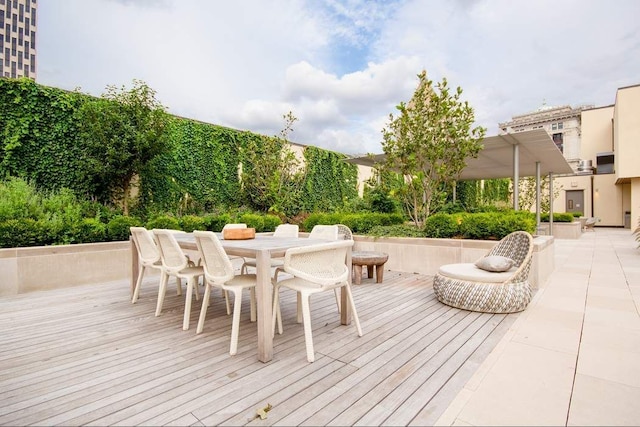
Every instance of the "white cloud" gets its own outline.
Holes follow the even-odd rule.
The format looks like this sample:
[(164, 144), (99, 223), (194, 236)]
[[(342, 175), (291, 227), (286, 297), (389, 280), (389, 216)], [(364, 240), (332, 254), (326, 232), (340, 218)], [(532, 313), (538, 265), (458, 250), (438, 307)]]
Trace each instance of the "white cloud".
[(539, 107), (544, 99), (548, 105), (592, 103), (600, 106), (613, 103), (617, 87), (640, 83), (640, 30), (635, 21), (640, 14), (640, 2), (629, 0), (583, 2), (575, 0), (522, 2), (506, 0), (448, 1), (425, 2), (418, 0), (397, 1), (333, 0), (313, 1), (293, 0), (214, 2), (203, 0), (69, 0), (54, 2), (39, 2), (38, 79), (41, 83), (71, 89), (78, 87), (98, 96), (108, 84), (129, 85), (134, 77), (145, 81), (158, 92), (158, 98), (176, 114), (222, 125), (276, 135), (284, 125), (282, 115), (291, 110), (297, 118), (291, 140), (349, 153), (381, 152), (381, 131), (398, 102), (408, 101), (416, 87), (416, 75), (424, 68), (434, 82), (446, 77), (451, 87), (462, 86), (464, 98), (475, 108), (477, 122), (489, 128), (489, 134), (497, 133), (497, 123)]

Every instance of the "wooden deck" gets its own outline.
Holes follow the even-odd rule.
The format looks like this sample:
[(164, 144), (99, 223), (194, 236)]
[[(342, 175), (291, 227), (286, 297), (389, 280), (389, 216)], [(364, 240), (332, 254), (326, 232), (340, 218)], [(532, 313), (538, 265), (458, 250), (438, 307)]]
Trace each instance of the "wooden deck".
[[(175, 285), (171, 279), (162, 315), (154, 318), (157, 288), (157, 279), (147, 279), (137, 304), (129, 303), (129, 281), (70, 288), (0, 298), (0, 425), (429, 425), (434, 423), (510, 326), (517, 315), (492, 315), (458, 310), (439, 303), (433, 294), (430, 276), (385, 271), (384, 283), (376, 284), (372, 278), (352, 287), (364, 334), (359, 338), (353, 325), (341, 327), (333, 293), (312, 297), (312, 315), (316, 362), (307, 363), (302, 326), (295, 322), (295, 294), (282, 291), (284, 334), (274, 338), (274, 359), (267, 364), (256, 361), (256, 326), (249, 321), (248, 294), (243, 305), (238, 355), (228, 355), (231, 320), (225, 313), (223, 299), (215, 292), (202, 335), (194, 334), (201, 302), (193, 302), (190, 331), (181, 330), (183, 298), (175, 295)], [(257, 409), (272, 405), (265, 421), (255, 417)]]

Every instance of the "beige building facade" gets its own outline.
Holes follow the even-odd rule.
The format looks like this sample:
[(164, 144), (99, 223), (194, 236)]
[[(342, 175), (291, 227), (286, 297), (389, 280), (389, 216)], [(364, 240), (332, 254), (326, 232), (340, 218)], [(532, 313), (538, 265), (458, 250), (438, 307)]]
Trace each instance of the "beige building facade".
[(36, 50), (37, 0), (0, 0), (0, 76), (11, 78), (26, 77), (36, 80)]
[(550, 135), (574, 170), (572, 175), (554, 176), (553, 187), (560, 190), (558, 196), (554, 199), (553, 212), (581, 212), (586, 216), (599, 218), (598, 226), (607, 226), (635, 228), (640, 216), (640, 84), (617, 89), (615, 104), (603, 107), (583, 106), (573, 108), (568, 106), (556, 107), (544, 107), (535, 112), (513, 117), (512, 121), (499, 124), (502, 133), (511, 133), (543, 127)]

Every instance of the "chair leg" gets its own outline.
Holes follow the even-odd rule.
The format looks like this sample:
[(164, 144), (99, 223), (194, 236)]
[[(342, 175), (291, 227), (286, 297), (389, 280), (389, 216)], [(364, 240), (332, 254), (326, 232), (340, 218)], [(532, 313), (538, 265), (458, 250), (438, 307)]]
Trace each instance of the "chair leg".
[(136, 303), (137, 299), (138, 300), (140, 289), (142, 283), (145, 267), (146, 266), (142, 265), (139, 270), (139, 271), (134, 292), (131, 303)]
[(275, 285), (274, 284), (273, 295), (272, 321), (272, 337), (275, 336), (275, 332), (276, 320), (278, 325), (278, 333), (281, 334), (283, 333), (281, 313), (280, 309), (279, 298), (279, 286)]
[(257, 318), (256, 298), (256, 294), (255, 287), (251, 287), (250, 290), (250, 321), (252, 322), (256, 322)]
[(156, 317), (160, 315), (162, 308), (165, 295), (166, 291), (166, 288), (168, 280), (168, 275), (163, 272), (159, 288), (157, 305), (155, 315)]
[(187, 280), (187, 292), (185, 301), (185, 305), (183, 323), (183, 330), (189, 330), (190, 313), (192, 300), (193, 288), (196, 286), (194, 285), (195, 277)]
[(224, 290), (224, 296), (226, 303), (227, 316), (228, 315), (232, 314), (231, 313), (230, 305), (229, 300), (228, 291), (226, 290)]
[(201, 298), (200, 297), (198, 286), (199, 282), (199, 277), (195, 277), (193, 284), (193, 289), (194, 287), (196, 301), (197, 301)]
[(303, 320), (302, 315), (302, 306), (301, 297), (300, 293), (297, 293), (297, 317), (296, 319), (297, 323), (302, 323)]
[(314, 349), (312, 335), (311, 318), (310, 320), (309, 294), (304, 294), (306, 295), (301, 295), (303, 322), (304, 331), (305, 335), (305, 342), (308, 362), (314, 362), (315, 358), (314, 353)]
[(176, 294), (178, 296), (182, 296), (182, 283), (180, 278), (178, 277), (176, 277), (176, 287), (177, 285)]
[(334, 293), (338, 310), (339, 313), (341, 313), (341, 307), (340, 296), (338, 290), (338, 288), (336, 288), (335, 290), (334, 288)]
[(206, 316), (207, 309), (211, 291), (211, 286), (205, 283), (205, 291), (204, 295), (197, 327), (196, 334), (200, 334), (203, 330), (204, 323)]
[(356, 325), (359, 337), (363, 335), (361, 327), (357, 313), (350, 285), (347, 282), (345, 286), (347, 292), (347, 296), (352, 312), (353, 319)]
[(234, 308), (232, 326), (232, 330), (230, 348), (230, 355), (235, 355), (237, 352), (237, 348), (239, 331), (239, 327), (241, 310), (242, 294), (242, 289), (234, 292)]

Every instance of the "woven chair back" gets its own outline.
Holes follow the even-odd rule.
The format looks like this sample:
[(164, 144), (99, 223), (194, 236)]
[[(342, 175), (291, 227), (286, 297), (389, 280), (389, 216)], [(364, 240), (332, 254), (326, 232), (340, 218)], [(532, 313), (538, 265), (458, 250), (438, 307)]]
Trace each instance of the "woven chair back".
[(234, 278), (234, 268), (219, 239), (213, 232), (207, 231), (193, 231), (200, 256), (203, 262), (204, 272), (206, 280), (214, 285), (221, 285)]
[(330, 240), (338, 240), (338, 227), (335, 225), (315, 225), (309, 234), (309, 238), (313, 239)]
[(153, 232), (156, 239), (161, 256), (163, 267), (170, 273), (177, 273), (188, 266), (188, 258), (182, 250), (175, 237), (176, 230), (160, 229), (154, 229)]
[(144, 265), (151, 265), (160, 260), (161, 256), (158, 248), (155, 242), (154, 242), (152, 233), (144, 227), (130, 227), (130, 231), (138, 252), (140, 261)]
[(350, 240), (336, 240), (334, 241), (315, 245), (293, 248), (287, 250), (285, 255), (284, 266), (284, 270), (288, 273), (312, 283), (322, 286), (335, 284), (346, 281), (349, 273), (348, 268), (345, 262), (348, 248), (353, 246), (354, 241)]
[(299, 231), (299, 226), (296, 224), (281, 224), (276, 227), (273, 236), (276, 237), (298, 237)]

